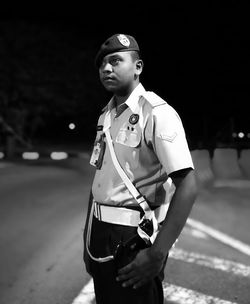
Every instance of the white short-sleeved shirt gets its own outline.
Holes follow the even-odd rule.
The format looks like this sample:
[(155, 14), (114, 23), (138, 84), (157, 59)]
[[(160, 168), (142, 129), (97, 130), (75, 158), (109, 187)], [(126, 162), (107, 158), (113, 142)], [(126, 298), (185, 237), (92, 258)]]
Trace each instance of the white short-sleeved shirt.
[[(110, 131), (117, 157), (121, 166), (142, 195), (144, 195), (151, 207), (161, 205), (169, 201), (173, 193), (174, 185), (171, 186), (171, 180), (169, 174), (180, 169), (193, 168), (193, 164), (190, 151), (187, 142), (184, 129), (180, 118), (176, 111), (167, 103), (157, 95), (152, 92), (147, 92), (140, 83), (134, 90), (124, 104), (119, 107), (117, 112), (112, 98), (104, 111), (98, 121), (97, 133), (96, 140), (99, 140), (103, 133), (102, 128), (104, 121), (105, 113), (110, 110), (111, 118), (111, 126)], [(120, 206), (137, 206), (137, 204), (121, 179), (114, 166), (111, 158), (108, 146), (106, 146), (101, 168), (96, 170), (92, 188), (93, 196), (96, 201), (104, 204)]]

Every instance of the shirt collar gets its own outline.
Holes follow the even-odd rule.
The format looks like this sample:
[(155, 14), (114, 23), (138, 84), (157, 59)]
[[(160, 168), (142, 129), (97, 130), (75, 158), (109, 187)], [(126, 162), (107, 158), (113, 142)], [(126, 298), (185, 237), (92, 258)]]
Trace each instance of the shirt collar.
[(145, 90), (141, 83), (139, 83), (135, 89), (132, 92), (128, 98), (125, 103), (126, 103), (129, 108), (130, 108), (133, 113), (137, 109), (139, 98), (145, 91)]
[[(132, 92), (125, 102), (126, 105), (130, 108), (133, 113), (135, 112), (137, 107), (139, 98), (145, 91), (145, 89), (141, 83), (140, 82)], [(115, 107), (114, 102), (114, 98), (112, 97), (108, 104), (103, 110), (109, 109), (108, 110), (110, 111)]]

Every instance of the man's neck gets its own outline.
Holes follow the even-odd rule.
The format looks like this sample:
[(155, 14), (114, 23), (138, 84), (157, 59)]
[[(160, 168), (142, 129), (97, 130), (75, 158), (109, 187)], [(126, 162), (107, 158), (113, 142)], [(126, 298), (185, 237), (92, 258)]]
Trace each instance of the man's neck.
[(126, 101), (129, 96), (130, 95), (123, 96), (119, 96), (115, 95), (114, 97), (114, 101), (117, 108), (118, 107)]
[(116, 106), (117, 107), (124, 103), (128, 98), (133, 91), (137, 86), (140, 83), (135, 83), (135, 85), (134, 85), (128, 90), (126, 92), (114, 94), (114, 99)]

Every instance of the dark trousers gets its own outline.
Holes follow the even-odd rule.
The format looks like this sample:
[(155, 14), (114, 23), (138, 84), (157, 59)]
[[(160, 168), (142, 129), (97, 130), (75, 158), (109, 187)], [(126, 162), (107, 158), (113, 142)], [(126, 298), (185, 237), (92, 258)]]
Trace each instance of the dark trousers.
[[(91, 260), (90, 267), (91, 274), (93, 278), (96, 300), (96, 304), (141, 304), (139, 303), (148, 304), (163, 304), (164, 299), (163, 294), (162, 282), (163, 276), (163, 268), (161, 275), (155, 278), (143, 286), (137, 289), (133, 289), (132, 287), (122, 287), (120, 282), (116, 282), (117, 270), (116, 263), (112, 260), (108, 262), (100, 263)], [(128, 240), (131, 237), (136, 234), (137, 228), (111, 224), (102, 222), (94, 218), (93, 220), (90, 250), (93, 256), (98, 257), (102, 257), (113, 254), (119, 242)], [(129, 259), (124, 263), (127, 264), (135, 257), (126, 257)]]

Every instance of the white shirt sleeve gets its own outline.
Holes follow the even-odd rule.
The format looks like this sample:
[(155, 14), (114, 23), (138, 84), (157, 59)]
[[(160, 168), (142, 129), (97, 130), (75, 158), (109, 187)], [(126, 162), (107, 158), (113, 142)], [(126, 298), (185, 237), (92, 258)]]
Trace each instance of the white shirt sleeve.
[(157, 156), (162, 165), (165, 169), (168, 175), (172, 172), (187, 168), (194, 168), (192, 159), (191, 155), (186, 138), (185, 133), (182, 122), (178, 114), (173, 107), (167, 104), (155, 107), (152, 111), (152, 120), (153, 132), (152, 142)]

